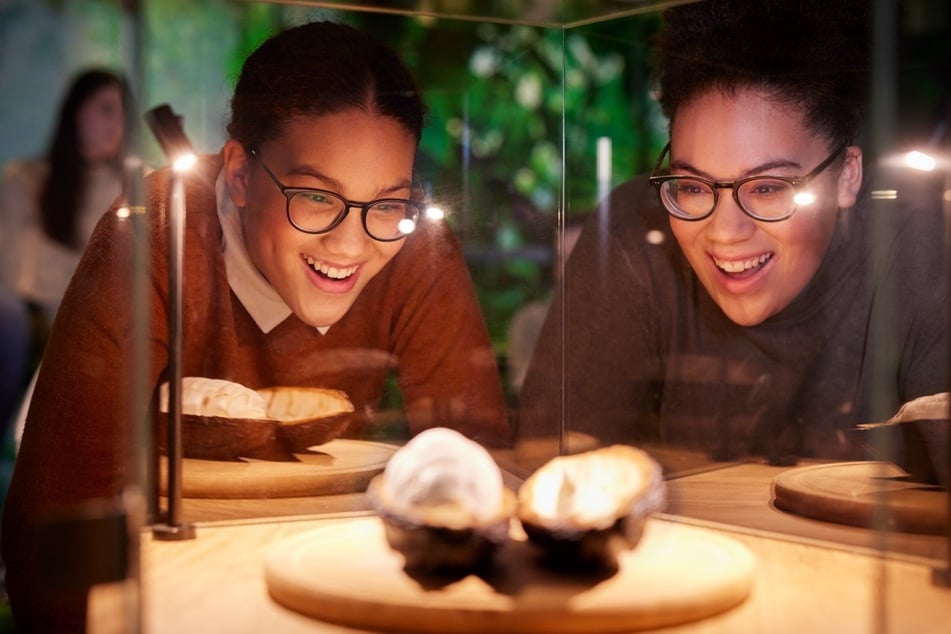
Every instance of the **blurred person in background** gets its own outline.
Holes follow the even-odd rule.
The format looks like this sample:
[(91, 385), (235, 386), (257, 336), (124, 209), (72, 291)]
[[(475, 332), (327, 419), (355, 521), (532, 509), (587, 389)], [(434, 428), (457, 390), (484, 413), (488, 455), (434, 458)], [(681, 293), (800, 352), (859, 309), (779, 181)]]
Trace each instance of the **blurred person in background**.
[(73, 78), (61, 103), (52, 136), (43, 157), (12, 160), (5, 165), (0, 183), (0, 279), (20, 297), (30, 310), (33, 327), (32, 338), (34, 361), (38, 361), (52, 320), (96, 223), (123, 191), (123, 162), (132, 118), (131, 96), (124, 77), (110, 70), (91, 68), (80, 72)]

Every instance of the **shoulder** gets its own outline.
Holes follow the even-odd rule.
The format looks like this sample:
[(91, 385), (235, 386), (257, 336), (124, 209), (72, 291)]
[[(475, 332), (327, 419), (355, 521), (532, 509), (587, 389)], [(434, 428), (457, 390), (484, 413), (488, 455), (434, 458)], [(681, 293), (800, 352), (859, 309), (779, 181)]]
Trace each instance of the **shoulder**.
[[(203, 155), (196, 164), (185, 176), (185, 195), (186, 215), (190, 225), (210, 222), (217, 226), (217, 207), (215, 193), (215, 185), (222, 166), (221, 155)], [(147, 205), (154, 222), (164, 225), (165, 212), (169, 198), (173, 172), (170, 167), (165, 166), (148, 173), (144, 179), (145, 184)]]
[(671, 231), (668, 215), (661, 203), (654, 188), (645, 176), (638, 176), (619, 185), (612, 190), (608, 198), (592, 211), (591, 216), (586, 222), (575, 251), (588, 254), (582, 257), (604, 260), (605, 255), (622, 258), (626, 261), (646, 259), (658, 260), (669, 263), (682, 260), (679, 248)]
[[(214, 186), (217, 174), (216, 165), (220, 170), (220, 163), (214, 155), (202, 158), (186, 178), (185, 194), (187, 231), (185, 241), (204, 240), (209, 236), (220, 237), (220, 225), (217, 219)], [(145, 218), (149, 233), (153, 259), (164, 257), (164, 246), (167, 241), (167, 206), (169, 198), (172, 169), (166, 166), (148, 172), (143, 178), (145, 202)], [(117, 249), (131, 249), (134, 238), (132, 224), (124, 219), (127, 214), (107, 213), (97, 225), (87, 249), (107, 254)]]
[[(190, 193), (214, 195), (215, 184), (223, 164), (221, 156), (217, 154), (202, 155), (196, 164), (185, 176), (186, 190), (186, 196)], [(164, 166), (157, 169), (146, 170), (145, 180), (147, 195), (150, 203), (159, 204), (163, 206), (169, 192), (173, 171), (169, 166)]]
[[(942, 181), (929, 174), (912, 173), (908, 170), (898, 171), (892, 170), (874, 174), (852, 213), (865, 242), (870, 244), (875, 237), (888, 236), (893, 244), (900, 250), (908, 250), (909, 245), (914, 245), (935, 256), (944, 254), (945, 234), (945, 221)], [(916, 253), (916, 257), (923, 257), (926, 253)]]
[(361, 305), (388, 305), (398, 312), (408, 308), (413, 310), (423, 305), (436, 307), (433, 302), (446, 311), (450, 305), (467, 302), (472, 295), (472, 283), (468, 267), (458, 240), (445, 220), (423, 220), (415, 232), (408, 236), (400, 250), (384, 268), (369, 283), (358, 300)]
[(913, 317), (917, 313), (930, 315), (917, 320), (924, 324), (928, 322), (946, 323), (946, 318), (939, 314), (947, 301), (948, 275), (945, 218), (943, 208), (943, 188), (938, 179), (924, 175), (886, 172), (877, 175), (855, 206), (846, 211), (845, 257), (853, 258), (874, 288), (888, 284), (889, 292), (881, 294), (882, 301), (899, 308), (899, 314)]
[(434, 277), (446, 274), (456, 265), (465, 266), (460, 244), (445, 218), (436, 220), (423, 218), (415, 232), (405, 238), (405, 243), (391, 263), (395, 274), (417, 277)]
[(33, 193), (38, 192), (40, 187), (47, 177), (49, 169), (46, 160), (37, 158), (17, 159), (9, 161), (3, 166), (2, 175), (3, 184), (5, 188), (16, 187)]

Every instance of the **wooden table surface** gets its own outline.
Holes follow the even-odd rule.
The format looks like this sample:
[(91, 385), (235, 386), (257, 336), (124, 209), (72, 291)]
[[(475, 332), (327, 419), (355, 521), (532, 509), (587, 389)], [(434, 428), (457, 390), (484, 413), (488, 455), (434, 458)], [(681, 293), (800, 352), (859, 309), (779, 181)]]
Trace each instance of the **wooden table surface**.
[[(727, 612), (695, 623), (662, 629), (665, 634), (774, 633), (946, 633), (951, 619), (951, 589), (932, 582), (934, 571), (947, 572), (947, 540), (938, 536), (886, 533), (803, 518), (773, 508), (770, 483), (783, 468), (748, 462), (688, 474), (668, 481), (669, 507), (659, 520), (708, 527), (747, 545), (757, 559), (753, 592), (743, 604)], [(269, 547), (302, 532), (368, 515), (362, 494), (314, 499), (200, 501), (204, 508), (189, 510), (205, 517), (198, 522), (196, 539), (179, 542), (155, 541), (147, 530), (141, 539), (143, 626), (152, 634), (207, 631), (225, 632), (338, 633), (357, 631), (305, 617), (281, 606), (268, 597), (263, 565)], [(95, 589), (90, 602), (91, 632), (119, 632), (124, 626), (118, 606), (122, 597), (135, 596), (119, 586), (105, 586)], [(508, 474), (509, 486), (517, 486), (519, 479)], [(306, 514), (298, 517), (279, 517), (289, 512)]]
[[(856, 548), (884, 550), (906, 556), (945, 560), (948, 556), (948, 540), (940, 536), (868, 530), (794, 515), (776, 508), (772, 500), (772, 483), (776, 476), (791, 467), (775, 467), (759, 462), (735, 463), (716, 463), (688, 454), (668, 452), (659, 456), (668, 475), (668, 505), (666, 511), (669, 515), (702, 520), (739, 528), (773, 532), (781, 536), (814, 540)], [(219, 522), (290, 518), (316, 518), (371, 512), (362, 492), (305, 497), (238, 499), (185, 498), (181, 504), (183, 521), (200, 525)], [(503, 466), (503, 480), (509, 488), (516, 490), (525, 476), (540, 465), (515, 461), (512, 452), (496, 452), (496, 458)]]
[(802, 517), (777, 509), (772, 502), (772, 483), (775, 476), (791, 467), (775, 467), (757, 462), (730, 465), (668, 481), (668, 514), (719, 523), (726, 526), (774, 533), (782, 537), (813, 540), (846, 547), (888, 551), (899, 555), (946, 561), (948, 555), (948, 539), (940, 536), (870, 530)]
[[(756, 560), (752, 593), (746, 601), (727, 612), (693, 623), (662, 629), (665, 634), (803, 633), (946, 633), (951, 616), (951, 589), (932, 585), (932, 567), (903, 559), (887, 559), (806, 541), (798, 542), (747, 532), (719, 531), (748, 546)], [(314, 520), (272, 521), (201, 527), (195, 540), (179, 542), (158, 542), (145, 533), (142, 544), (142, 585), (143, 623), (145, 631), (155, 634), (190, 632), (263, 632), (294, 634), (342, 633), (359, 631), (315, 620), (284, 608), (269, 597), (264, 574), (264, 563), (269, 547), (297, 534), (334, 523), (348, 522), (346, 518)], [(122, 588), (105, 586), (95, 590), (91, 600), (89, 631), (100, 634), (124, 631), (118, 600)], [(660, 519), (671, 523), (686, 520)]]

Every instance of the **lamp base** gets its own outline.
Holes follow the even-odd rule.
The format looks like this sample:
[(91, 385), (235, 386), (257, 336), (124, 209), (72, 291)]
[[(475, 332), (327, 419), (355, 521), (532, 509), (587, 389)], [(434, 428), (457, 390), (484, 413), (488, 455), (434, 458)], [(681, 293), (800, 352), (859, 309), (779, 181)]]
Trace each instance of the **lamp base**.
[(157, 524), (152, 526), (153, 538), (164, 541), (181, 541), (196, 538), (196, 532), (193, 524), (186, 523), (177, 525), (165, 524)]

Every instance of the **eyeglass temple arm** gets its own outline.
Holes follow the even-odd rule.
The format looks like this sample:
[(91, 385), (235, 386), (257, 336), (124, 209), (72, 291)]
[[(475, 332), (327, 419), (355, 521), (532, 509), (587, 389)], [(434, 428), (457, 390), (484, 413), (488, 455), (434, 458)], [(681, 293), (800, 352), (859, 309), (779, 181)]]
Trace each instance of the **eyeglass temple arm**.
[(651, 176), (656, 175), (662, 164), (665, 157), (668, 153), (670, 149), (670, 143), (669, 140), (664, 147), (655, 164), (651, 172)]

